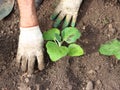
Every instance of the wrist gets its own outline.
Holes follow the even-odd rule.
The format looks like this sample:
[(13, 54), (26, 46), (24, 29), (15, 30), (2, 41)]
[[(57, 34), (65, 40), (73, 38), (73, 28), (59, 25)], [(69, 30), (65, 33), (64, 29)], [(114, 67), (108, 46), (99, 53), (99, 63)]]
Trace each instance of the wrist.
[(35, 12), (36, 12), (35, 6), (33, 5), (22, 5), (24, 6), (19, 6), (20, 16), (26, 16), (26, 17), (30, 15)]
[(27, 6), (26, 7), (34, 5), (34, 0), (17, 0), (19, 7), (19, 8), (23, 7)]
[(37, 16), (35, 15), (30, 15), (26, 16), (20, 16), (20, 27), (26, 28), (36, 26), (40, 25), (39, 24), (37, 18)]
[(38, 25), (38, 21), (35, 7), (34, 5), (32, 6), (28, 7), (30, 6), (26, 7), (27, 6), (20, 8), (20, 27), (28, 27), (37, 26)]
[(18, 4), (20, 13), (20, 27), (26, 28), (29, 27), (37, 26), (38, 24), (37, 16), (35, 6), (34, 4), (34, 0), (18, 0)]

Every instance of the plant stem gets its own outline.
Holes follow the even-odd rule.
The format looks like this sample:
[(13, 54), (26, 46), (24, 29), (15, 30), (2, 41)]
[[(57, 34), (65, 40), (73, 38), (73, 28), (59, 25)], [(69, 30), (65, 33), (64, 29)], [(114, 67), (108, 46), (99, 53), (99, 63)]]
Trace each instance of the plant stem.
[(60, 42), (57, 40), (56, 40), (59, 47), (62, 45), (61, 42)]

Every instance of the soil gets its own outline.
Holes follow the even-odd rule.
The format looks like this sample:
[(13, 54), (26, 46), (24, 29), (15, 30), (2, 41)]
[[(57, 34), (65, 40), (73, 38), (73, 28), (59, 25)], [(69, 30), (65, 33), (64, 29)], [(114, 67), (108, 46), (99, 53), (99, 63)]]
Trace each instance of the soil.
[[(36, 70), (32, 77), (23, 77), (26, 75), (18, 69), (15, 65), (15, 63), (14, 63), (17, 50), (18, 39), (19, 33), (19, 13), (17, 3), (15, 3), (14, 9), (10, 15), (1, 21), (0, 22), (0, 90), (120, 90), (120, 62), (114, 57), (110, 57), (99, 54), (98, 50), (101, 44), (105, 43), (105, 42), (115, 38), (120, 38), (120, 6), (116, 0), (84, 0), (80, 9), (79, 12), (77, 23), (76, 27), (81, 31), (82, 35), (82, 37), (76, 42), (79, 44), (84, 48), (85, 53), (83, 56), (79, 57), (65, 57), (60, 60), (59, 61), (54, 63), (50, 61), (48, 56), (45, 50), (45, 58), (46, 66), (44, 70), (42, 71), (38, 71)], [(59, 0), (44, 0), (44, 1), (37, 11), (40, 27), (42, 31), (43, 32), (47, 30), (52, 27), (54, 21), (50, 20), (50, 16), (54, 10)]]

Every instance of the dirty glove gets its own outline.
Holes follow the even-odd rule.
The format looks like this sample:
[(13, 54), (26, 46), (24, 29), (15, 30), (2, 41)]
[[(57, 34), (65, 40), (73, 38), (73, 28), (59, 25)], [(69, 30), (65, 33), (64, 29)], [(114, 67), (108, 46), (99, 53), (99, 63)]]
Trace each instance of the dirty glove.
[(38, 69), (41, 70), (44, 68), (43, 53), (43, 39), (42, 34), (40, 30), (39, 26), (34, 26), (36, 27), (24, 28), (20, 28), (20, 33), (18, 46), (17, 57), (17, 62), (21, 67), (22, 71), (28, 71), (28, 73), (31, 73), (29, 74), (33, 73), (34, 69), (35, 60), (37, 60), (38, 65)]
[[(69, 25), (73, 27), (75, 26), (76, 20), (78, 13), (79, 8), (81, 3), (82, 3), (82, 0), (60, 0), (60, 3), (59, 4), (52, 15), (51, 18), (53, 20), (56, 18), (54, 25), (54, 27), (58, 27), (62, 20), (65, 18), (63, 25), (63, 28), (67, 27)], [(71, 24), (70, 22), (71, 20)]]

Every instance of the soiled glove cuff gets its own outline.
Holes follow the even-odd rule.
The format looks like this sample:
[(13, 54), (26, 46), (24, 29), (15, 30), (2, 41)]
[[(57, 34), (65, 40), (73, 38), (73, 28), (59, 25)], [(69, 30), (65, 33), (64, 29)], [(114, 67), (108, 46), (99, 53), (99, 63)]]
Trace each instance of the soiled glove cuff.
[(38, 42), (43, 42), (42, 32), (41, 31), (39, 26), (33, 26), (35, 27), (24, 28), (20, 27), (20, 34), (19, 39), (21, 42), (25, 42), (34, 41), (38, 40)]
[[(24, 28), (20, 27), (20, 35), (26, 35), (24, 36), (34, 35), (42, 35), (42, 31), (41, 33), (40, 28), (39, 26), (33, 26), (35, 27)], [(31, 37), (32, 36), (30, 36), (30, 37)]]

